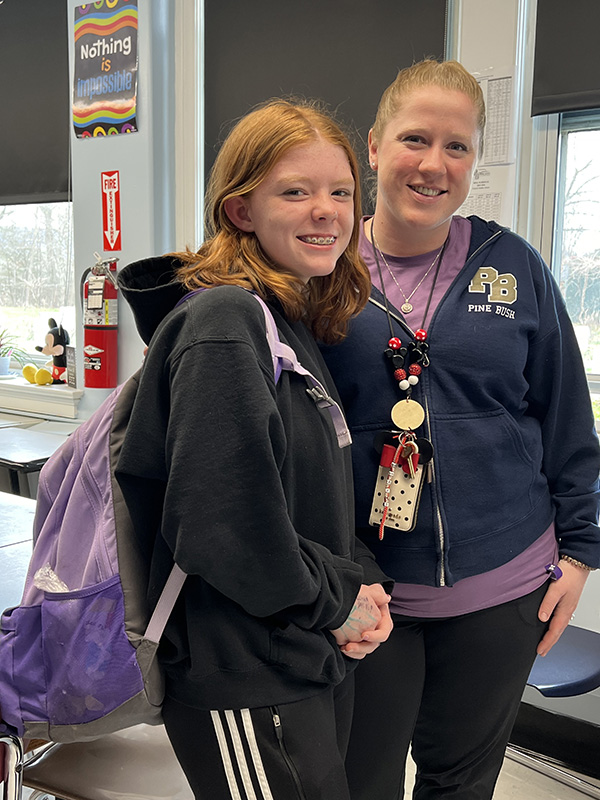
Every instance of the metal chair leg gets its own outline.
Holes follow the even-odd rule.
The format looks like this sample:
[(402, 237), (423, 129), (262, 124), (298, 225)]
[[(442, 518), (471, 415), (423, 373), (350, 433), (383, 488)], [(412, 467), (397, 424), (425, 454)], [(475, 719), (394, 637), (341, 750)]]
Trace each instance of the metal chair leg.
[(600, 799), (600, 787), (574, 775), (566, 771), (546, 760), (542, 756), (531, 751), (526, 750), (515, 745), (509, 745), (506, 750), (506, 756), (514, 761), (530, 768), (554, 780), (570, 787), (592, 798)]
[(23, 750), (23, 746), (21, 740), (17, 737), (8, 734), (0, 736), (0, 743), (5, 745), (5, 778), (3, 788), (2, 800), (21, 800), (22, 794), (23, 762), (24, 757)]

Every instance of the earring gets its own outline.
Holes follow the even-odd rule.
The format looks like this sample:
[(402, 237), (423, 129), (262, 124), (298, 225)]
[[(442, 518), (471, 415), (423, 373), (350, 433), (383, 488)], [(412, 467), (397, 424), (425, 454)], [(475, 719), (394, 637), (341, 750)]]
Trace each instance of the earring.
[(375, 162), (373, 160), (371, 163), (371, 166), (374, 170), (375, 166)]

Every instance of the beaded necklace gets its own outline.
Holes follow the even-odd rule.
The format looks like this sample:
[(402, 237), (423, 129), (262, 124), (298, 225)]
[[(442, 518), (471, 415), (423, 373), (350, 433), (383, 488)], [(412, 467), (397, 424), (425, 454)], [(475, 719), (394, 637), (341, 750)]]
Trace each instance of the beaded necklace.
[(449, 238), (449, 232), (439, 253), (424, 277), (428, 275), (437, 260), (437, 264), (425, 309), (421, 328), (413, 331), (402, 318), (395, 317), (408, 337), (408, 343), (403, 346), (401, 340), (395, 336), (376, 243), (374, 238), (372, 218), (370, 232), (390, 333), (385, 354), (390, 361), (400, 390), (405, 393), (405, 398), (395, 403), (391, 411), (391, 418), (396, 430), (382, 433), (391, 438), (391, 442), (383, 446), (369, 523), (378, 527), (380, 541), (384, 536), (384, 527), (407, 531), (413, 530), (416, 522), (426, 466), (433, 456), (433, 446), (427, 438), (417, 436), (414, 432), (425, 420), (425, 410), (421, 404), (411, 399), (412, 388), (418, 384), (423, 369), (430, 365), (429, 348), (425, 324)]
[(400, 339), (394, 334), (378, 251), (373, 234), (373, 218), (371, 218), (370, 236), (379, 277), (391, 337), (384, 352), (391, 364), (400, 389), (407, 394), (405, 400), (395, 404), (392, 410), (392, 419), (395, 425), (402, 430), (413, 430), (423, 422), (424, 412), (420, 404), (411, 399), (412, 389), (418, 382), (423, 369), (430, 365), (429, 343), (427, 341), (427, 332), (424, 327), (447, 245), (449, 240), (448, 236), (435, 260), (437, 264), (425, 309), (421, 328), (414, 331), (402, 320), (402, 327), (409, 337), (408, 345), (403, 345)]

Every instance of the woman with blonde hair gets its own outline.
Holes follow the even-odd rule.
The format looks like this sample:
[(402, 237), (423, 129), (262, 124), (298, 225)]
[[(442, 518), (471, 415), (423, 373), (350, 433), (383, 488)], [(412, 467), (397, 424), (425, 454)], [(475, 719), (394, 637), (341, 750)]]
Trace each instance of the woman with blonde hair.
[(344, 404), (353, 438), (357, 532), (395, 582), (390, 607), (395, 627), (388, 642), (357, 669), (355, 712), (347, 763), (352, 800), (396, 800), (403, 796), (405, 763), (409, 746), (417, 768), (414, 799), (489, 800), (535, 653), (545, 654), (557, 640), (574, 611), (590, 570), (600, 566), (600, 532), (597, 524), (600, 457), (587, 384), (575, 336), (557, 285), (537, 252), (518, 236), (494, 222), (456, 214), (468, 195), (483, 140), (486, 108), (478, 82), (458, 62), (425, 60), (401, 71), (384, 93), (369, 138), (369, 163), (377, 179), (376, 212), (363, 220), (359, 247), (374, 282), (370, 302), (353, 322), (343, 344), (323, 350)]
[[(241, 119), (220, 148), (206, 193), (207, 239), (199, 250), (135, 262), (120, 272), (119, 281), (149, 347), (117, 474), (139, 535), (147, 537), (156, 594), (175, 560), (188, 575), (158, 652), (166, 674), (165, 726), (196, 797), (210, 800), (243, 797), (319, 800), (349, 800), (343, 761), (352, 707), (353, 666), (389, 635), (391, 625), (383, 583), (392, 586), (365, 547), (354, 539), (350, 449), (338, 437), (330, 411), (338, 400), (314, 339), (336, 343), (368, 298), (369, 276), (358, 254), (359, 189), (357, 161), (346, 137), (329, 117), (311, 105), (272, 101)], [(280, 339), (325, 389), (321, 394), (307, 391), (312, 385), (301, 374), (284, 369), (277, 380), (266, 334), (266, 317), (256, 297), (266, 303)]]

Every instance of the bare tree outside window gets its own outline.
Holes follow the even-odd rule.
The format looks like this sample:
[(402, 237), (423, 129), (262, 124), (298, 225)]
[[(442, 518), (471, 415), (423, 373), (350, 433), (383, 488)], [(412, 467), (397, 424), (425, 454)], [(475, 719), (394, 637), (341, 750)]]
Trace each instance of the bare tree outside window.
[(72, 237), (72, 203), (47, 203), (10, 206), (0, 206), (0, 327), (11, 331), (25, 350), (34, 353), (36, 345), (43, 345), (48, 328), (48, 319), (52, 317), (65, 327), (73, 342), (75, 331), (75, 297)]
[(582, 129), (578, 129), (576, 120), (562, 127), (553, 267), (575, 328), (592, 391), (596, 419), (600, 422), (600, 388), (600, 117), (593, 120), (588, 117)]

